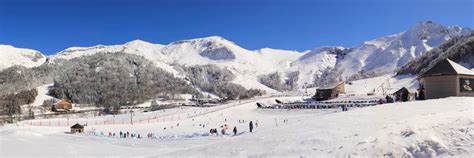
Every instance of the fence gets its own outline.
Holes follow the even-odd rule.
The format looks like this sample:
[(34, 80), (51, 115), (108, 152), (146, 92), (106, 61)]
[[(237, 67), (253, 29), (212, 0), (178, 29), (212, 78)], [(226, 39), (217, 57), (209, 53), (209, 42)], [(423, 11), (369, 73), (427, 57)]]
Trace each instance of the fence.
[(183, 114), (171, 114), (159, 116), (158, 115), (152, 116), (132, 116), (133, 114), (129, 117), (123, 117), (124, 115), (120, 115), (120, 117), (108, 118), (99, 118), (83, 119), (75, 118), (71, 119), (63, 118), (47, 119), (31, 120), (23, 121), (23, 123), (32, 126), (43, 126), (60, 127), (64, 127), (71, 126), (77, 123), (81, 124), (90, 125), (115, 125), (138, 124), (158, 123), (171, 122), (176, 122), (195, 117), (212, 113), (218, 111), (226, 109), (256, 101), (256, 99), (251, 99), (253, 100), (249, 100), (242, 102), (236, 102), (230, 103), (226, 105), (222, 105), (208, 108), (191, 111), (177, 111), (179, 112), (183, 112)]

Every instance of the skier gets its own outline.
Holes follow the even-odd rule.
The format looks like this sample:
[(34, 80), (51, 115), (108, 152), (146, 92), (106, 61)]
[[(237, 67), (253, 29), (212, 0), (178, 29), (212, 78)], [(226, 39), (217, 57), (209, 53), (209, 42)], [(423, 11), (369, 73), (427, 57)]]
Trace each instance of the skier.
[(238, 134), (237, 133), (237, 129), (236, 126), (234, 126), (233, 131), (234, 135)]
[(249, 123), (249, 131), (252, 132), (253, 128), (253, 122), (251, 120)]

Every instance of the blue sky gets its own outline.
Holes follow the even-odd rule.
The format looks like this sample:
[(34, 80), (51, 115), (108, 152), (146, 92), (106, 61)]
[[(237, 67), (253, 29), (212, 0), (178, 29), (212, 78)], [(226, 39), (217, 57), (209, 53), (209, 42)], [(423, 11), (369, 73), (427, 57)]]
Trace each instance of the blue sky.
[(445, 25), (458, 25), (474, 28), (474, 0), (312, 0), (180, 0), (157, 0), (153, 1), (135, 0), (0, 0), (0, 43), (19, 47), (35, 49), (47, 54), (52, 54), (71, 46), (90, 46), (100, 44), (120, 44), (136, 39), (140, 39), (154, 43), (166, 44), (178, 40), (217, 35), (232, 41), (245, 48), (252, 50), (266, 47), (293, 50), (305, 50), (326, 45), (339, 45), (347, 47), (355, 46), (363, 41), (403, 31), (414, 25), (418, 21), (430, 20)]

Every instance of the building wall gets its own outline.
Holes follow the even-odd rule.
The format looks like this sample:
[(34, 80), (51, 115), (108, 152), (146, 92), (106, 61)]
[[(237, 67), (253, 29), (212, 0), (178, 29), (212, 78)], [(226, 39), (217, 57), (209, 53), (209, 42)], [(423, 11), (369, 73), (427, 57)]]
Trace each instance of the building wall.
[(338, 85), (335, 87), (335, 89), (337, 92), (338, 93), (345, 93), (345, 90), (344, 83), (342, 83)]
[(458, 76), (454, 75), (448, 75), (444, 76), (438, 76), (424, 77), (422, 81), (424, 85), (425, 91), (425, 95), (426, 99), (434, 99), (447, 97), (452, 96), (457, 96), (459, 91), (459, 87)]
[[(473, 81), (474, 80), (474, 76), (463, 75), (459, 75), (456, 80), (457, 82), (456, 86), (457, 90), (457, 96), (469, 96), (474, 97), (474, 91), (472, 92), (465, 92), (467, 91), (462, 92), (460, 88), (461, 88), (460, 86), (461, 82), (460, 84), (461, 79), (460, 81), (461, 78), (466, 79), (472, 79), (469, 81)], [(472, 88), (474, 88), (474, 83), (470, 82), (472, 83), (470, 83)]]

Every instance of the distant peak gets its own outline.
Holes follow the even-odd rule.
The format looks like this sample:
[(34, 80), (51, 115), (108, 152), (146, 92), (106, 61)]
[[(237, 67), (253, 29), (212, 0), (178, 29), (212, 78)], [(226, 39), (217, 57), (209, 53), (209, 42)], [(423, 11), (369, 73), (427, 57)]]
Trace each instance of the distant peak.
[(194, 39), (191, 41), (200, 41), (204, 42), (219, 43), (229, 43), (235, 45), (236, 45), (235, 43), (222, 37), (218, 36), (209, 36), (207, 37), (206, 37)]
[(432, 21), (420, 21), (416, 23), (416, 25), (411, 28), (410, 29), (410, 30), (415, 31), (437, 31), (441, 29), (445, 29), (445, 27), (443, 25), (436, 23)]
[(403, 37), (406, 39), (417, 39), (421, 40), (430, 39), (430, 37), (438, 37), (448, 35), (450, 36), (455, 35), (457, 36), (467, 34), (471, 31), (470, 30), (469, 28), (464, 28), (456, 25), (452, 26), (444, 26), (440, 24), (436, 23), (432, 21), (422, 21), (418, 22), (404, 33)]
[(465, 30), (470, 30), (470, 29), (466, 27), (462, 27), (458, 25), (446, 26), (436, 23), (432, 21), (419, 21), (421, 22), (417, 22), (417, 24), (410, 28), (408, 31), (414, 32), (433, 33), (447, 33), (447, 31), (452, 31), (459, 32)]
[(226, 39), (220, 36), (207, 36), (209, 37), (204, 37), (201, 39), (206, 39), (219, 40), (226, 40)]
[(151, 45), (155, 45), (155, 44), (145, 41), (138, 39), (130, 41), (126, 43), (125, 42), (125, 46), (130, 46), (130, 45), (134, 46), (138, 46)]
[(344, 47), (340, 46), (320, 46), (322, 47), (315, 48), (309, 52), (319, 52), (330, 51), (341, 50), (345, 49)]
[(222, 37), (218, 36), (207, 36), (209, 37), (196, 38), (192, 39), (182, 40), (174, 42), (172, 43), (176, 43), (193, 42), (207, 42), (218, 43), (229, 42), (234, 44), (234, 43)]
[(126, 43), (150, 43), (139, 39), (136, 39), (128, 42)]

